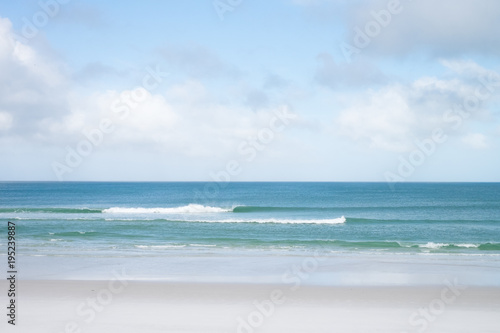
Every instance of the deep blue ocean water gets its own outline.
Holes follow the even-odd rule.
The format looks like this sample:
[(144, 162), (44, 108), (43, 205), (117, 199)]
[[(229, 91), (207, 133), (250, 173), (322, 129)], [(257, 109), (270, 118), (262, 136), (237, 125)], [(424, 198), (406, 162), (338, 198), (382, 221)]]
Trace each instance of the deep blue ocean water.
[[(435, 254), (500, 256), (500, 183), (401, 183), (393, 190), (384, 183), (202, 183), (198, 182), (144, 183), (113, 183), (19, 182), (2, 182), (0, 186), (0, 219), (5, 227), (10, 220), (16, 223), (18, 236), (18, 253), (27, 256), (142, 257), (195, 254), (245, 253), (255, 251), (278, 255), (317, 251), (340, 253)], [(1, 237), (0, 246), (6, 246), (6, 237)]]

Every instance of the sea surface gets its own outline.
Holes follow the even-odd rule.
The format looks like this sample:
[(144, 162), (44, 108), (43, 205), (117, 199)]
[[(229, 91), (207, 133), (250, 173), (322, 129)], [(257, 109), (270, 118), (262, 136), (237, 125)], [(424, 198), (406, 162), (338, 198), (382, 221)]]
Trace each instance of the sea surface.
[[(5, 228), (4, 237), (0, 237), (0, 248), (6, 247), (6, 221), (16, 222), (17, 252), (26, 263), (50, 263), (49, 257), (68, 258), (58, 262), (66, 264), (77, 260), (81, 266), (90, 265), (104, 258), (118, 265), (128, 258), (145, 268), (152, 258), (171, 258), (169, 272), (156, 271), (156, 275), (174, 273), (191, 258), (253, 257), (260, 263), (270, 258), (302, 256), (317, 254), (345, 258), (374, 256), (379, 261), (395, 260), (401, 263), (436, 258), (440, 263), (459, 258), (468, 263), (482, 263), (486, 267), (498, 268), (500, 256), (500, 183), (400, 183), (393, 190), (385, 183), (331, 183), (269, 182), (215, 183), (191, 182), (118, 183), (94, 182), (1, 182), (0, 187), (0, 220)], [(25, 269), (33, 275), (42, 274), (44, 269)], [(6, 249), (0, 255), (6, 256)]]

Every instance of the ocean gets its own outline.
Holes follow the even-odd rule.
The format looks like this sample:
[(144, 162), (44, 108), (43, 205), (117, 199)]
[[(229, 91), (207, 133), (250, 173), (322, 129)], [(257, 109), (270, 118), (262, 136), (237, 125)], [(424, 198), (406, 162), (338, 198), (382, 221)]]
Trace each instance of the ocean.
[[(500, 255), (500, 183), (400, 183), (392, 190), (386, 183), (280, 182), (205, 183), (201, 182), (1, 182), (0, 187), (0, 219), (6, 230), (7, 220), (16, 223), (18, 255), (28, 264), (24, 273), (30, 278), (50, 278), (55, 274), (68, 278), (91, 275), (92, 267), (101, 263), (97, 272), (106, 266), (128, 265), (137, 278), (184, 278), (194, 275), (220, 277), (238, 271), (240, 275), (254, 275), (270, 267), (278, 267), (276, 260), (286, 266), (289, 260), (319, 253), (346, 262), (347, 258), (376, 258), (379, 262), (396, 261), (400, 264), (424, 262), (482, 264), (485, 271), (493, 266), (492, 274), (498, 274)], [(242, 266), (231, 258), (246, 258), (254, 260)], [(73, 269), (47, 269), (54, 262)], [(0, 248), (6, 247), (7, 236), (0, 238)], [(164, 270), (157, 267), (159, 262), (164, 263)]]

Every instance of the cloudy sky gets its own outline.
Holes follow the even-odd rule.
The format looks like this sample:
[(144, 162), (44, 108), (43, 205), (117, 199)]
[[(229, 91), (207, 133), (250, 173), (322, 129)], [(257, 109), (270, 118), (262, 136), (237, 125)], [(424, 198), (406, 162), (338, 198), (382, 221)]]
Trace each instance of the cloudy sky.
[(26, 0), (0, 2), (0, 180), (131, 180), (336, 181), (500, 181), (500, 2), (495, 0), (371, 0), (197, 0), (169, 1)]

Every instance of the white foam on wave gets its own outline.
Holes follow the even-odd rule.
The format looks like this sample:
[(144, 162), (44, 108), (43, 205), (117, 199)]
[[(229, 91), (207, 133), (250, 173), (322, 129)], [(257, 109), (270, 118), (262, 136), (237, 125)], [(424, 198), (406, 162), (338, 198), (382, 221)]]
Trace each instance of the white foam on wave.
[(218, 207), (205, 206), (197, 204), (190, 204), (186, 206), (167, 208), (136, 208), (114, 207), (102, 210), (103, 213), (126, 214), (148, 214), (152, 213), (161, 214), (173, 214), (196, 213), (216, 213), (231, 212), (233, 208), (229, 209)]
[(419, 245), (420, 248), (437, 249), (439, 249), (443, 247), (452, 246), (467, 248), (477, 248), (480, 246), (479, 245), (467, 243), (459, 244), (455, 244), (441, 243), (428, 242), (428, 243), (423, 245)]
[[(112, 207), (104, 210), (101, 212), (108, 214), (192, 214), (215, 213), (224, 213), (233, 212), (234, 208), (226, 208), (207, 206), (196, 204), (190, 204), (185, 206), (166, 208), (146, 208), (140, 207), (136, 208), (118, 207)], [(342, 216), (338, 218), (328, 219), (282, 219), (278, 218), (258, 219), (249, 218), (247, 219), (202, 219), (184, 218), (174, 221), (181, 222), (192, 222), (215, 223), (266, 223), (289, 224), (342, 224), (346, 222), (346, 218)], [(116, 219), (110, 218), (106, 218), (105, 221), (113, 221)], [(123, 221), (128, 219), (119, 219)], [(153, 219), (144, 219), (148, 221)], [(130, 220), (135, 221), (135, 219), (131, 219)]]
[(420, 248), (438, 249), (443, 248), (441, 247), (449, 246), (449, 244), (445, 243), (440, 243), (428, 242), (427, 244), (419, 245)]
[(194, 222), (217, 223), (266, 223), (289, 224), (342, 224), (346, 222), (345, 216), (341, 216), (343, 217), (332, 219), (312, 219), (308, 220), (300, 219), (277, 219), (273, 218), (269, 219), (235, 219), (213, 220), (188, 221), (185, 222)]
[[(346, 222), (345, 217), (341, 216), (343, 217), (332, 219), (313, 219), (309, 220), (287, 219), (226, 219), (209, 220), (199, 219), (180, 219), (176, 220), (154, 219), (141, 219), (141, 221), (163, 221), (167, 223), (170, 222), (195, 223), (254, 223), (265, 224), (267, 223), (272, 224), (272, 223), (281, 224), (342, 224)], [(137, 221), (134, 219), (105, 219), (105, 221)]]
[(477, 248), (480, 246), (476, 244), (457, 244), (455, 245), (459, 247), (472, 248)]

